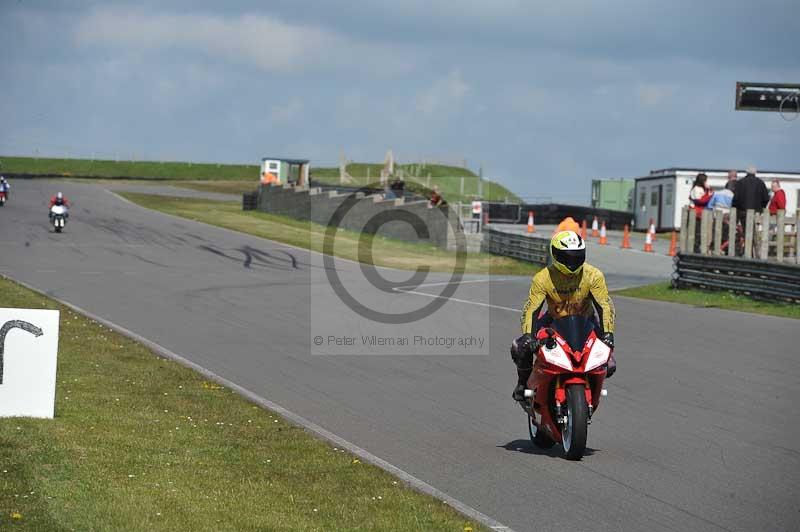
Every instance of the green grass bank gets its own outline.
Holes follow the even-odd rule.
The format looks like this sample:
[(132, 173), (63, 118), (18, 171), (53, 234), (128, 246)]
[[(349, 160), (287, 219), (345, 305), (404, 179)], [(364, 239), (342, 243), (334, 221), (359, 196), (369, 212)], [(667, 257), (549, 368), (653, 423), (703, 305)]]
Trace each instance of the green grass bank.
[(61, 310), (55, 419), (0, 418), (0, 531), (133, 530), (163, 531), (324, 530), (415, 530), (461, 532), (467, 528), (484, 530), (442, 502), (412, 490), (387, 473), (309, 435), (306, 431), (170, 360), (160, 358), (141, 345), (33, 291), (0, 277), (0, 306)]
[(744, 296), (722, 291), (716, 292), (710, 292), (694, 289), (673, 289), (668, 281), (644, 286), (625, 289), (614, 292), (615, 295), (671, 302), (710, 308), (716, 308), (790, 318), (800, 319), (800, 305), (794, 305), (787, 303), (778, 303), (759, 301)]

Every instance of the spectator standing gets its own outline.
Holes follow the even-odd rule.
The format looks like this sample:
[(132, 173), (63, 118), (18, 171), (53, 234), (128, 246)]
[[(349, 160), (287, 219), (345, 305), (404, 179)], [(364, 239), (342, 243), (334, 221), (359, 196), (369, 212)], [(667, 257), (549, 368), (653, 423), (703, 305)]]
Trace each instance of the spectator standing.
[(779, 210), (785, 210), (786, 206), (786, 198), (784, 190), (782, 189), (778, 180), (772, 180), (771, 184), (771, 188), (773, 192), (773, 195), (768, 207), (771, 215), (776, 215)]
[[(707, 209), (720, 211), (723, 213), (722, 220), (721, 245), (722, 249), (727, 249), (727, 244), (729, 237), (729, 214), (732, 203), (734, 193), (729, 187), (731, 181), (729, 180), (725, 187), (721, 190), (715, 191), (711, 199), (706, 206)], [(735, 189), (735, 178), (733, 182)]]
[(695, 233), (694, 252), (699, 254), (700, 250), (701, 223), (700, 222), (703, 210), (711, 200), (713, 193), (707, 185), (707, 175), (702, 172), (697, 174), (689, 197), (690, 205), (695, 211), (697, 222), (695, 226)]
[(392, 182), (390, 187), (394, 194), (395, 198), (404, 198), (404, 187), (405, 185), (403, 180), (397, 178)]
[(713, 195), (713, 191), (707, 186), (707, 175), (701, 172), (697, 174), (690, 193), (690, 205), (695, 209), (697, 218), (700, 219), (702, 214), (702, 209), (706, 207)]
[(725, 186), (725, 189), (731, 191), (732, 193), (735, 192), (735, 189), (737, 181), (737, 170), (728, 170), (728, 180)]
[(751, 166), (746, 170), (746, 176), (737, 182), (735, 189), (732, 205), (743, 216), (745, 211), (750, 210), (754, 210), (760, 213), (769, 202), (769, 194), (766, 185), (761, 179), (756, 176), (756, 168)]
[(706, 206), (707, 209), (713, 209), (722, 210), (727, 213), (732, 205), (734, 193), (728, 188), (726, 183), (726, 188), (713, 192), (713, 194)]
[(384, 192), (383, 196), (384, 200), (391, 200), (396, 198), (394, 191), (392, 188), (390, 183), (386, 182), (384, 186)]
[(439, 186), (434, 186), (432, 190), (428, 207), (431, 208), (440, 206), (443, 202), (443, 198), (439, 192)]
[(479, 200), (475, 200), (471, 202), (471, 206), (472, 218), (480, 220), (482, 213), (482, 202)]

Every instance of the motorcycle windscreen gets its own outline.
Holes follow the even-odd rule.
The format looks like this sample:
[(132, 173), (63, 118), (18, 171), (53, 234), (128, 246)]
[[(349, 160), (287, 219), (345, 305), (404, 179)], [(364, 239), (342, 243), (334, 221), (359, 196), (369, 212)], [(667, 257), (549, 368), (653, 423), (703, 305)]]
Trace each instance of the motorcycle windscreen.
[(595, 327), (594, 321), (584, 316), (576, 316), (578, 315), (561, 318), (553, 321), (552, 326), (564, 339), (573, 351), (582, 351), (587, 339), (591, 332)]

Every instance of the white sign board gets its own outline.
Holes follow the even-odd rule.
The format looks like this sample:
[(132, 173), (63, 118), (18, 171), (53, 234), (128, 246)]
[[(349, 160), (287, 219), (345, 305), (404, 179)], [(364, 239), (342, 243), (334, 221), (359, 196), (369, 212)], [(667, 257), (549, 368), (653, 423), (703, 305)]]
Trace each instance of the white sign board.
[(59, 311), (6, 308), (0, 308), (0, 417), (20, 416), (24, 417), (53, 418), (54, 410), (59, 324)]

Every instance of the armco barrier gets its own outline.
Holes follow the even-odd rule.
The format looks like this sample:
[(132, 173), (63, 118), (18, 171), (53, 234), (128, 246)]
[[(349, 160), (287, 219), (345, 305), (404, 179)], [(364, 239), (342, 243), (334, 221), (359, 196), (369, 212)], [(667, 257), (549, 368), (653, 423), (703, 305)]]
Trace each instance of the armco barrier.
[(526, 236), (526, 235), (503, 232), (488, 226), (484, 230), (481, 251), (498, 255), (507, 256), (534, 263), (544, 265), (548, 264), (550, 239)]
[(784, 264), (735, 257), (713, 256), (679, 253), (675, 258), (675, 267), (672, 283), (677, 288), (689, 287), (716, 290), (724, 290), (747, 295), (757, 299), (800, 303), (800, 265)]
[[(424, 242), (445, 249), (454, 249), (458, 242), (454, 229), (458, 227), (457, 214), (446, 207), (430, 208), (428, 200), (408, 201), (403, 198), (384, 200), (381, 194), (367, 195), (361, 192), (342, 194), (334, 190), (323, 191), (318, 188), (295, 187), (290, 185), (260, 185), (256, 208), (261, 211), (288, 216), (296, 219), (305, 220), (327, 226), (335, 216), (347, 214), (339, 223), (340, 228), (360, 232), (367, 231), (368, 224), (383, 221), (372, 227), (376, 233), (383, 237), (412, 242)], [(419, 221), (414, 223), (403, 221), (408, 219)], [(390, 211), (397, 215), (388, 216)]]
[(243, 193), (242, 200), (242, 207), (243, 211), (252, 210), (256, 210), (258, 201), (258, 191), (250, 193)]
[(595, 215), (600, 222), (605, 221), (609, 230), (622, 230), (625, 224), (632, 226), (633, 214), (629, 212), (589, 207), (549, 203), (550, 204), (522, 204), (522, 216), (517, 223), (526, 223), (528, 211), (533, 211), (535, 215), (535, 224), (540, 225), (556, 225), (569, 215), (579, 223), (585, 219), (590, 225)]
[(527, 221), (528, 211), (522, 212), (520, 204), (492, 202), (483, 201), (483, 212), (488, 214), (489, 223), (521, 223), (521, 219)]

